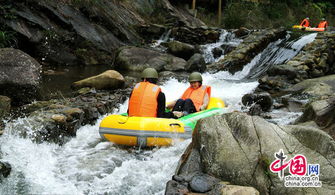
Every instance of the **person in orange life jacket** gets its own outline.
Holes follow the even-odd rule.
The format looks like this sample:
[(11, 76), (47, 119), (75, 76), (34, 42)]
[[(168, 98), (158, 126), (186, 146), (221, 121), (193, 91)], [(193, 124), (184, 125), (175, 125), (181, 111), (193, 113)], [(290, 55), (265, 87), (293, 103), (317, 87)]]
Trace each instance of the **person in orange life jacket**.
[(322, 18), (321, 22), (318, 24), (318, 28), (327, 28), (328, 26), (328, 22), (324, 19), (326, 18)]
[(202, 85), (202, 78), (201, 74), (197, 72), (194, 72), (190, 74), (189, 78), (190, 86), (183, 94), (181, 98), (177, 100), (170, 103), (167, 107), (169, 108), (173, 108), (172, 110), (174, 115), (179, 118), (188, 114), (204, 110), (207, 108), (209, 101), (211, 92), (211, 88), (208, 86)]
[(300, 26), (306, 27), (310, 27), (309, 17), (307, 17), (301, 22)]
[(142, 82), (136, 84), (133, 90), (130, 95), (129, 103), (128, 108), (128, 116), (148, 117), (169, 118), (174, 118), (173, 112), (165, 112), (165, 107), (166, 103), (165, 94), (162, 92), (160, 87), (156, 84), (158, 79), (158, 75), (157, 71), (153, 68), (146, 68), (142, 73), (141, 78), (143, 79)]

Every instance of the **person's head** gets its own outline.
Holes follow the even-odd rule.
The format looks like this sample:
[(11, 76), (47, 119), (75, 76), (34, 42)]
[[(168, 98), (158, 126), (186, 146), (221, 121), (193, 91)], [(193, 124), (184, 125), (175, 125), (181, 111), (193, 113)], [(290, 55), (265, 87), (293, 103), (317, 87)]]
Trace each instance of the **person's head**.
[(195, 89), (199, 88), (202, 84), (202, 77), (200, 73), (198, 72), (194, 72), (189, 75), (189, 79), (188, 79), (190, 83), (191, 88)]
[(323, 18), (320, 20), (324, 21), (327, 19)]
[(158, 75), (157, 71), (153, 68), (147, 68), (143, 70), (141, 75), (141, 79), (142, 77), (143, 81), (147, 81), (151, 83), (156, 84), (158, 79)]
[(308, 20), (311, 18), (307, 17), (305, 18)]

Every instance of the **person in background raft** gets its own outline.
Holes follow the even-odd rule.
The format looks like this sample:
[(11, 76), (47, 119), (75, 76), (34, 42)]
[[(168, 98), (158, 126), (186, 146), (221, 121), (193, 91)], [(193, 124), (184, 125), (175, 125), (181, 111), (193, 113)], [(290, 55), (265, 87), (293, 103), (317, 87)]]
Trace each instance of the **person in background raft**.
[(142, 72), (141, 79), (142, 77), (142, 82), (136, 84), (130, 96), (128, 108), (128, 116), (147, 117), (170, 118), (174, 118), (173, 112), (165, 112), (165, 107), (166, 103), (165, 94), (162, 92), (160, 87), (156, 84), (158, 80), (158, 75), (157, 71), (153, 68), (147, 68)]
[(328, 23), (325, 18), (322, 18), (321, 22), (319, 23), (317, 28), (325, 28), (325, 30), (328, 26)]
[(177, 100), (172, 102), (166, 107), (171, 108), (172, 108), (173, 114), (179, 118), (188, 114), (200, 111), (205, 110), (208, 106), (211, 93), (211, 88), (210, 86), (202, 85), (202, 78), (201, 74), (197, 72), (194, 72), (190, 74), (189, 78), (190, 86), (183, 94), (181, 98)]
[(305, 27), (310, 27), (309, 17), (307, 17), (301, 22), (300, 26)]

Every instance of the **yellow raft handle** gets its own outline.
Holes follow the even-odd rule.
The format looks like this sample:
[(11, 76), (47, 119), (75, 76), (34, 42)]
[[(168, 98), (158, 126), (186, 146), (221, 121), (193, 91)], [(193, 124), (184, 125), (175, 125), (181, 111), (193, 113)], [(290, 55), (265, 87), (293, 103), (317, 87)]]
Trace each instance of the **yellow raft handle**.
[(172, 123), (168, 125), (171, 126), (177, 126), (181, 127), (181, 125), (177, 123)]

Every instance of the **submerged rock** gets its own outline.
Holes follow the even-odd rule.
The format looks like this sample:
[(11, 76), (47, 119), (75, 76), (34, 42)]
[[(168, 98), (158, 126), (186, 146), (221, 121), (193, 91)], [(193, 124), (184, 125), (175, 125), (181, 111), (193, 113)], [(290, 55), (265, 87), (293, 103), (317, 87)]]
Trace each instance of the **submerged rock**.
[(10, 97), (13, 105), (21, 105), (32, 102), (34, 100), (39, 97), (38, 92), (40, 82), (41, 78), (40, 74), (41, 72), (41, 65), (33, 58), (27, 54), (19, 50), (11, 48), (4, 48), (0, 50), (0, 94)]
[(0, 178), (0, 182), (2, 177), (5, 178), (9, 176), (11, 171), (11, 165), (9, 163), (3, 162), (0, 161), (0, 176), (1, 174)]

